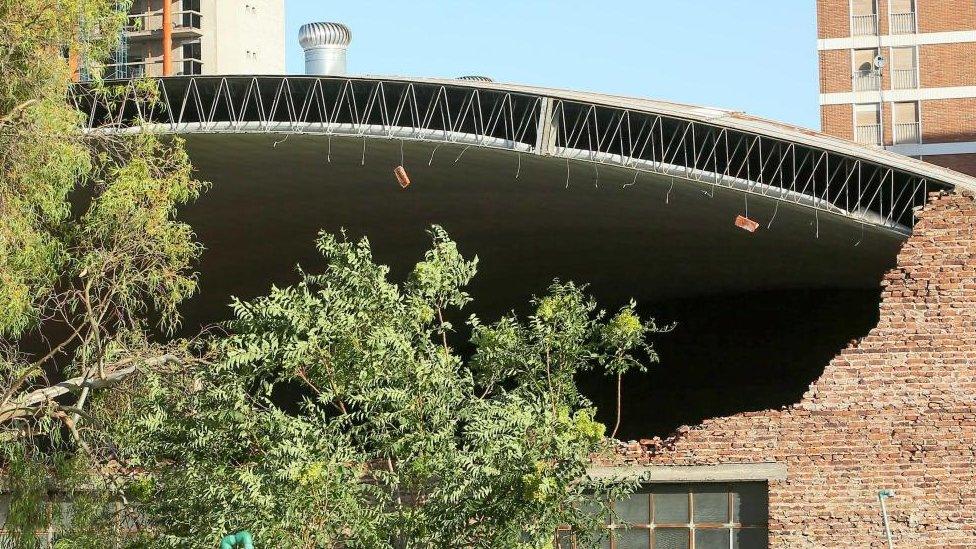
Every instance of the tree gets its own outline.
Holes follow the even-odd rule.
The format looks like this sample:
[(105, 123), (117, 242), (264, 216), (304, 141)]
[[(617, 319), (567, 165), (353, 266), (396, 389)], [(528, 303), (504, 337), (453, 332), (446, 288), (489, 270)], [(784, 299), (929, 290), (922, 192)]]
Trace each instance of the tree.
[(473, 316), (467, 320), (473, 352), (466, 359), (450, 343), (457, 333), (448, 319), (472, 300), (464, 289), (477, 269), (439, 227), (433, 227), (431, 248), (402, 285), (389, 282), (387, 268), (373, 263), (369, 243), (323, 234), (317, 243), (328, 264), (323, 274), (303, 274), (301, 282), (248, 302), (234, 301), (230, 336), (213, 339), (199, 362), (190, 368), (151, 371), (124, 381), (127, 403), (113, 397), (99, 411), (99, 421), (111, 422), (119, 460), (133, 475), (146, 528), (163, 546), (203, 547), (227, 532), (248, 529), (262, 547), (551, 547), (557, 526), (570, 524), (583, 533), (597, 530), (587, 508), (605, 501), (610, 491), (628, 488), (588, 479), (586, 472), (592, 453), (610, 451), (603, 425), (594, 420), (594, 409), (578, 390), (573, 377), (582, 370), (601, 367), (616, 374), (634, 366), (655, 326), (640, 320), (631, 305), (608, 317), (573, 283), (554, 283), (526, 320), (510, 315), (488, 325)]
[[(196, 198), (206, 185), (195, 180), (181, 141), (147, 133), (81, 132), (81, 115), (65, 101), (71, 77), (65, 51), (87, 60), (103, 59), (114, 46), (127, 6), (114, 0), (0, 0), (0, 319), (0, 469), (13, 498), (6, 525), (17, 547), (35, 547), (34, 530), (54, 527), (57, 547), (214, 547), (223, 534), (240, 529), (253, 530), (259, 547), (548, 547), (557, 526), (570, 525), (585, 535), (597, 526), (587, 507), (626, 487), (598, 482), (585, 475), (591, 454), (609, 448), (604, 429), (573, 380), (578, 371), (597, 367), (617, 376), (655, 359), (646, 339), (657, 328), (639, 318), (631, 305), (607, 316), (573, 283), (554, 283), (527, 319), (510, 315), (488, 325), (471, 316), (462, 330), (470, 332), (471, 354), (456, 350), (464, 335), (450, 323), (471, 300), (464, 288), (477, 269), (439, 227), (432, 229), (433, 246), (406, 281), (397, 285), (372, 258), (368, 243), (323, 234), (318, 242), (328, 269), (251, 302), (235, 302), (228, 332), (207, 334), (191, 341), (172, 339), (179, 304), (196, 291), (195, 262), (202, 250), (189, 227), (177, 220), (178, 207)], [(97, 80), (97, 66), (90, 64), (99, 93), (109, 102), (121, 92)], [(153, 85), (140, 85), (136, 101), (154, 102)]]
[[(67, 93), (71, 82), (70, 59), (83, 59), (95, 79), (91, 84), (110, 102), (119, 92), (99, 81), (97, 64), (115, 47), (128, 5), (116, 0), (0, 0), (0, 173), (0, 468), (12, 472), (7, 479), (16, 496), (6, 528), (21, 531), (21, 546), (32, 546), (31, 531), (47, 521), (45, 500), (54, 476), (62, 488), (76, 470), (100, 472), (105, 454), (98, 427), (90, 423), (88, 405), (92, 393), (137, 370), (165, 366), (177, 357), (164, 348), (150, 343), (149, 333), (158, 325), (165, 333), (177, 324), (176, 306), (195, 291), (196, 281), (192, 267), (201, 250), (188, 226), (176, 220), (177, 207), (195, 198), (204, 186), (194, 178), (180, 140), (163, 140), (149, 132), (126, 136), (107, 131), (81, 132), (82, 114), (68, 104)], [(137, 86), (140, 101), (154, 102), (153, 86)], [(99, 476), (86, 473), (85, 484)]]

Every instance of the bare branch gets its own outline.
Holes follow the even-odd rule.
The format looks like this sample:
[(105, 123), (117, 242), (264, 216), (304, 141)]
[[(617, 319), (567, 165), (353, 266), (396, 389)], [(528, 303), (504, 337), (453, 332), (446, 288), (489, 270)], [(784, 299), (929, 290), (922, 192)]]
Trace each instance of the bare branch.
[(147, 368), (158, 367), (168, 363), (183, 364), (179, 358), (171, 354), (167, 354), (139, 361), (134, 359), (127, 359), (116, 364), (114, 370), (106, 371), (104, 376), (96, 378), (84, 375), (69, 379), (51, 386), (38, 389), (13, 400), (10, 404), (0, 409), (0, 424), (4, 423), (17, 418), (32, 415), (35, 408), (66, 394), (80, 391), (85, 389), (96, 390), (113, 386), (117, 384), (138, 370), (140, 366)]

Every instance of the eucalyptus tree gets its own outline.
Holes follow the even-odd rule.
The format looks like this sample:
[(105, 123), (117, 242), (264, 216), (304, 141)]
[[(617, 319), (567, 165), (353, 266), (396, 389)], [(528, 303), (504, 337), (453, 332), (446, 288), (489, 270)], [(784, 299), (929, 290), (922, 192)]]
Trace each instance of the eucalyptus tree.
[[(179, 140), (164, 141), (149, 133), (127, 136), (81, 130), (82, 114), (68, 103), (67, 94), (72, 79), (70, 59), (81, 59), (107, 98), (118, 93), (98, 80), (97, 62), (112, 52), (126, 17), (127, 3), (116, 0), (0, 0), (0, 468), (7, 472), (2, 484), (16, 496), (4, 528), (23, 533), (18, 542), (31, 547), (31, 531), (49, 520), (47, 501), (54, 476), (70, 477), (73, 470), (103, 471), (106, 456), (100, 427), (90, 422), (90, 395), (137, 370), (166, 367), (176, 356), (150, 342), (146, 334), (158, 323), (164, 332), (177, 325), (176, 305), (195, 291), (196, 281), (192, 266), (201, 251), (190, 228), (176, 220), (177, 207), (195, 198), (204, 186), (193, 178), (187, 157)], [(153, 101), (152, 85), (139, 86), (140, 100)], [(105, 476), (85, 474), (86, 484)]]

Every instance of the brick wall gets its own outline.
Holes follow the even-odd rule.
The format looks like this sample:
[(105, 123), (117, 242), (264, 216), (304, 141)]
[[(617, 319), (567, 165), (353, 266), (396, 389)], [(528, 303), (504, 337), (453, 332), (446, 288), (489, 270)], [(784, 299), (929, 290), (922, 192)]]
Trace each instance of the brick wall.
[(852, 65), (852, 58), (850, 50), (821, 50), (819, 54), (820, 80), (820, 93), (851, 92), (853, 88), (852, 76), (853, 72)]
[(850, 36), (850, 25), (849, 18), (850, 11), (849, 4), (849, 0), (817, 0), (818, 38), (823, 39), (845, 37)]
[(958, 155), (945, 155), (927, 156), (922, 159), (925, 161), (951, 169), (957, 171), (976, 177), (976, 154), (960, 154)]
[(976, 65), (972, 61), (976, 56), (976, 42), (933, 44), (920, 46), (919, 51), (920, 83), (922, 88), (941, 87), (971, 86), (976, 85)]
[(923, 142), (936, 143), (959, 141), (976, 141), (976, 98), (962, 99), (930, 100), (922, 102), (921, 113)]
[(976, 4), (971, 0), (917, 0), (916, 4), (919, 32), (925, 33), (970, 30), (976, 29)]
[(785, 409), (750, 413), (709, 420), (694, 428), (683, 428), (669, 441), (645, 441), (622, 450), (628, 461), (659, 464), (702, 464), (776, 461), (788, 465), (787, 481), (770, 482), (770, 541), (772, 547), (877, 548), (886, 547), (877, 495), (878, 489), (894, 489), (898, 495), (889, 504), (895, 547), (976, 547), (976, 202), (971, 195), (936, 195), (920, 214), (915, 232), (899, 252), (898, 267), (885, 275), (878, 327), (836, 356), (798, 404)]
[(821, 131), (826, 134), (844, 139), (854, 140), (853, 127), (853, 106), (850, 104), (842, 104), (840, 105), (823, 105), (821, 108)]

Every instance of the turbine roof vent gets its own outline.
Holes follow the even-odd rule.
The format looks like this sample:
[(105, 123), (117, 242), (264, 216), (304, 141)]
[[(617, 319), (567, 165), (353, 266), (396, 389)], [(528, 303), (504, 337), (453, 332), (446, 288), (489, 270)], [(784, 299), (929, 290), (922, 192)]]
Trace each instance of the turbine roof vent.
[(299, 41), (303, 49), (307, 49), (319, 47), (338, 46), (348, 46), (353, 38), (350, 29), (343, 24), (334, 22), (314, 22), (302, 25), (299, 31)]
[(468, 75), (464, 76), (460, 76), (455, 79), (465, 81), (486, 82), (495, 82), (492, 78), (486, 76), (476, 75)]

